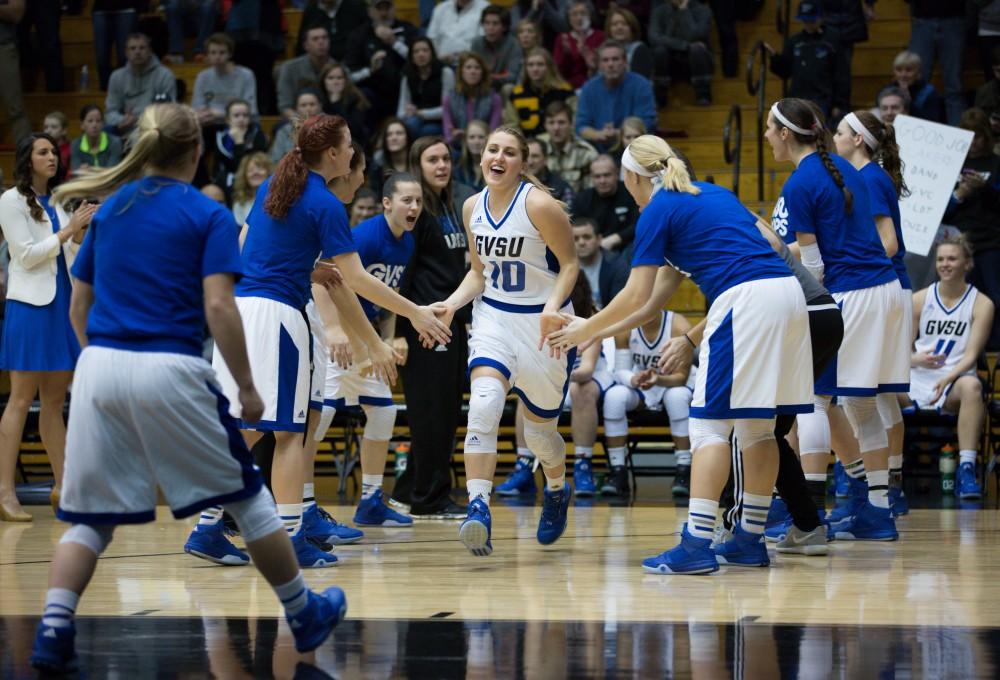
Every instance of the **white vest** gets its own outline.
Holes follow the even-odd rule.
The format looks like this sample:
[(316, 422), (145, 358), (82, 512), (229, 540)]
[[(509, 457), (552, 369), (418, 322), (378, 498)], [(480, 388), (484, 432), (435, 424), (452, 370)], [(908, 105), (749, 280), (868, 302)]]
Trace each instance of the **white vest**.
[[(57, 257), (61, 249), (65, 256), (67, 268), (71, 268), (79, 246), (70, 239), (64, 245), (60, 243), (47, 212), (43, 210), (43, 221), (35, 221), (31, 216), (26, 198), (14, 187), (0, 195), (0, 229), (8, 243), (11, 260), (9, 265), (7, 298), (42, 307), (52, 302), (56, 295)], [(62, 228), (68, 224), (70, 217), (59, 205), (55, 207)]]

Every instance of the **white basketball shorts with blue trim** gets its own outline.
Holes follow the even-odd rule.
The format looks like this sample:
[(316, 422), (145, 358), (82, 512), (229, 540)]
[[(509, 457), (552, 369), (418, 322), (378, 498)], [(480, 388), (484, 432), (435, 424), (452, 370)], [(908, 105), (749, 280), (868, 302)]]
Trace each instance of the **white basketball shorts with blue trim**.
[(211, 366), (203, 358), (179, 354), (130, 351), (92, 346), (83, 350), (75, 373), (67, 436), (65, 473), (58, 517), (64, 521), (94, 525), (113, 525), (154, 521), (158, 486), (176, 518), (188, 517), (207, 507), (243, 500), (259, 492), (263, 482), (217, 383)]
[(777, 415), (811, 412), (813, 408), (812, 361), (808, 316), (803, 291), (793, 276), (742, 283), (722, 293), (712, 304), (708, 312), (706, 329), (700, 348), (699, 361), (690, 416), (701, 419), (770, 419)]
[[(559, 358), (551, 357), (548, 346), (539, 351), (541, 305), (522, 306), (499, 302), (480, 297), (474, 302), (472, 327), (469, 343), (469, 370), (482, 366), (494, 368), (502, 374), (530, 412), (540, 418), (557, 418), (561, 411), (568, 384), (568, 377), (575, 358), (575, 349)], [(572, 305), (565, 305), (562, 311), (572, 314)]]
[(314, 302), (310, 300), (306, 306), (306, 314), (309, 324), (312, 346), (312, 367), (310, 385), (309, 408), (318, 411), (322, 410), (325, 399), (325, 390), (328, 373), (332, 362), (326, 340), (325, 327)]
[[(249, 361), (255, 385), (266, 407), (261, 421), (254, 424), (241, 423), (241, 428), (265, 431), (304, 432), (310, 393), (310, 355), (312, 339), (309, 327), (303, 312), (281, 302), (259, 297), (237, 297), (236, 301), (243, 323)], [(220, 352), (215, 351), (212, 361), (224, 394), (230, 403), (231, 414), (239, 419), (238, 388)]]

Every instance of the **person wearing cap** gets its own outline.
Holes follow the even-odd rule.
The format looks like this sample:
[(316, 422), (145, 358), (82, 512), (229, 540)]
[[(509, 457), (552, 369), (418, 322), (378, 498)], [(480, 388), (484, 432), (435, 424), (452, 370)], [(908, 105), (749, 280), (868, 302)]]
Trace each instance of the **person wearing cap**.
[(297, 43), (296, 55), (300, 56), (305, 52), (302, 46), (306, 30), (313, 26), (325, 26), (330, 34), (330, 55), (337, 61), (343, 60), (350, 34), (368, 20), (366, 0), (310, 0), (303, 13)]
[(353, 31), (349, 37), (344, 62), (351, 71), (351, 80), (361, 88), (373, 105), (369, 113), (369, 125), (373, 128), (376, 121), (395, 114), (403, 72), (409, 52), (409, 45), (417, 36), (417, 28), (411, 24), (396, 17), (393, 0), (370, 0), (368, 10), (369, 20)]
[(829, 118), (836, 120), (849, 108), (850, 63), (838, 49), (838, 40), (833, 32), (824, 26), (820, 3), (813, 0), (803, 0), (799, 5), (795, 20), (803, 24), (803, 30), (789, 37), (780, 55), (766, 42), (765, 47), (771, 55), (770, 69), (775, 75), (790, 80), (787, 96), (815, 101)]

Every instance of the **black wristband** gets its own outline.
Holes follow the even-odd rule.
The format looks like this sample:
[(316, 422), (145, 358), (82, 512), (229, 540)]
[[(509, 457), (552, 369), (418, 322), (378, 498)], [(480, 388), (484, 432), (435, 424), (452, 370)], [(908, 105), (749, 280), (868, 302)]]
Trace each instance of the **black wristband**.
[(685, 332), (684, 337), (690, 344), (692, 348), (697, 348), (697, 346), (689, 336)]

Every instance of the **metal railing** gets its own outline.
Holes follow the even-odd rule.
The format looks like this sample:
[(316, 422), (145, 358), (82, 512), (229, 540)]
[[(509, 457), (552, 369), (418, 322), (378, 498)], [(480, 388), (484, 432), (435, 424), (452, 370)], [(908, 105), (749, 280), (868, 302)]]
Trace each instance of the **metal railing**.
[(734, 104), (730, 109), (723, 133), (723, 147), (725, 163), (733, 166), (732, 192), (739, 198), (739, 189), (741, 166), (742, 126), (742, 116), (740, 106)]
[[(757, 147), (758, 201), (764, 201), (764, 162), (763, 158), (764, 130), (766, 106), (766, 85), (767, 65), (769, 54), (763, 41), (758, 41), (751, 50), (747, 61), (746, 76), (746, 81), (748, 92), (751, 96), (757, 96), (757, 116), (756, 123)], [(755, 67), (758, 63), (759, 56), (759, 66), (756, 70), (756, 81), (755, 78)]]

